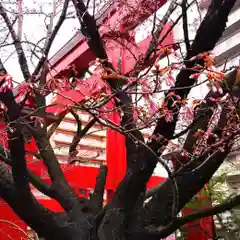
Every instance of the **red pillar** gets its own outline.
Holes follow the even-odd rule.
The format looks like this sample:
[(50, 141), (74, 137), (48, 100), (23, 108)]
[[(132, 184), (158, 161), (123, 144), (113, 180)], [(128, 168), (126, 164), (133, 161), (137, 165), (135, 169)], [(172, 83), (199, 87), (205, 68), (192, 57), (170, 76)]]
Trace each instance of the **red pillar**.
[[(191, 239), (198, 240), (212, 240), (214, 236), (214, 223), (213, 218), (214, 217), (210, 216), (208, 217), (202, 218), (188, 223), (186, 226), (187, 228), (186, 235), (186, 239), (189, 240), (193, 240)], [(201, 196), (201, 192), (200, 191), (196, 200), (197, 201), (199, 202), (200, 206), (195, 208), (196, 209), (190, 208), (184, 208), (182, 211), (183, 216), (185, 216), (194, 212), (194, 210), (200, 210), (205, 208), (212, 207), (212, 203), (210, 198), (205, 196)]]
[[(113, 186), (115, 190), (116, 188), (124, 176), (126, 169), (126, 158), (125, 141), (125, 137), (121, 134), (113, 130), (108, 129), (110, 130), (107, 130), (107, 140), (106, 144), (107, 160), (106, 160), (108, 168), (108, 174), (107, 181), (109, 181), (111, 186)], [(113, 112), (110, 118), (114, 123), (119, 124), (120, 122), (119, 114), (117, 112)], [(114, 106), (112, 102), (110, 106)]]

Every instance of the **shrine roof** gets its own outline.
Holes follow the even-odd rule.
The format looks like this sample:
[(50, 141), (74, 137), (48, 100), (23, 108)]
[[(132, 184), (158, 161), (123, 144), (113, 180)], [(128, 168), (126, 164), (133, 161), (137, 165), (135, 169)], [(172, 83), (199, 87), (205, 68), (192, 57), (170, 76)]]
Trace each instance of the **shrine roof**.
[[(64, 46), (51, 57), (49, 61), (51, 66), (53, 66), (59, 62), (64, 56), (73, 50), (76, 46), (80, 44), (84, 41), (84, 37), (79, 30)], [(95, 17), (97, 25), (98, 26), (100, 26), (106, 19), (109, 15), (109, 13), (114, 11), (116, 7), (116, 1), (112, 0), (109, 0), (107, 4), (106, 4), (96, 13)]]

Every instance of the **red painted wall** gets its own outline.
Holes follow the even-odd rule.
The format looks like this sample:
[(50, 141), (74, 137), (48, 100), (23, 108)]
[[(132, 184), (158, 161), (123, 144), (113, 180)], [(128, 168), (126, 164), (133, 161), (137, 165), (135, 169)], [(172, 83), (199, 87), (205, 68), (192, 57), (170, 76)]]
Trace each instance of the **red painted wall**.
[(8, 205), (7, 203), (0, 199), (0, 240), (9, 240), (13, 239), (16, 240), (27, 239), (26, 237), (27, 227), (25, 223), (16, 215)]
[[(214, 232), (213, 225), (213, 217), (209, 216), (211, 217), (207, 217), (197, 220), (196, 220), (187, 224), (188, 230), (185, 235), (187, 240), (190, 240), (194, 239), (199, 240), (209, 240), (213, 239), (213, 230)], [(183, 216), (190, 214), (194, 211), (193, 210), (188, 208), (184, 208), (182, 212)], [(203, 207), (210, 207), (209, 204), (205, 204), (207, 205)]]

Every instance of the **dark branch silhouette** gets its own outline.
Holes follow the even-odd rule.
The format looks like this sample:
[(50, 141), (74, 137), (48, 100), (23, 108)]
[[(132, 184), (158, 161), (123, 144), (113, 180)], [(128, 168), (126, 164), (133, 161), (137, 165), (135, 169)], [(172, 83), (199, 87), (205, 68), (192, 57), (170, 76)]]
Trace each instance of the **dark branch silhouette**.
[[(103, 28), (88, 11), (89, 1), (85, 4), (82, 0), (71, 0), (81, 28), (82, 42), (86, 42), (98, 66), (89, 79), (97, 78), (104, 87), (91, 82), (76, 78), (81, 75), (74, 66), (64, 70), (64, 76), (58, 75), (48, 78), (49, 70), (53, 70), (48, 63), (48, 55), (54, 40), (68, 13), (69, 1), (65, 0), (58, 21), (45, 42), (43, 52), (33, 73), (29, 73), (26, 55), (11, 23), (3, 4), (0, 4), (0, 13), (12, 37), (18, 56), (20, 66), (27, 84), (23, 85), (23, 98), (19, 99), (20, 93), (16, 94), (4, 65), (0, 59), (0, 100), (2, 104), (1, 111), (6, 127), (8, 146), (0, 146), (0, 195), (21, 219), (46, 240), (110, 240), (114, 239), (153, 240), (166, 237), (187, 223), (200, 218), (220, 213), (240, 205), (239, 196), (227, 200), (222, 204), (181, 217), (177, 216), (187, 203), (207, 184), (231, 151), (235, 138), (240, 135), (239, 108), (239, 69), (235, 69), (224, 75), (212, 67), (212, 59), (209, 53), (220, 39), (226, 27), (227, 18), (237, 0), (218, 0), (219, 4), (212, 3), (198, 29), (193, 41), (189, 41), (187, 9), (196, 1), (188, 3), (184, 0), (181, 2), (182, 14), (163, 35), (164, 27), (180, 3), (173, 0), (159, 25), (154, 19), (150, 42), (146, 52), (134, 57), (133, 68), (124, 74), (114, 65), (115, 59), (111, 62), (109, 51), (120, 46), (110, 45), (117, 42), (125, 50), (136, 47), (129, 34), (124, 39), (120, 38), (126, 31), (107, 39), (108, 31), (114, 33), (109, 25), (109, 30), (103, 21)], [(110, 201), (106, 203), (104, 198), (108, 175), (108, 168), (104, 164), (100, 167), (93, 192), (90, 196), (80, 197), (67, 180), (63, 170), (51, 144), (53, 134), (64, 120), (68, 113), (72, 113), (77, 129), (69, 146), (67, 158), (71, 164), (75, 163), (78, 147), (96, 123), (124, 135), (126, 155), (126, 173), (116, 188)], [(178, 72), (175, 83), (168, 90), (159, 89), (159, 84), (170, 76), (174, 68), (171, 64), (164, 69), (155, 62), (161, 56), (168, 58), (170, 49), (174, 52), (178, 43), (163, 47), (162, 43), (181, 18), (183, 22), (184, 42), (187, 50), (182, 62), (176, 64)], [(189, 91), (199, 84), (195, 77), (208, 71), (207, 81), (221, 90), (215, 91), (212, 87), (205, 98), (200, 100), (193, 109), (189, 122), (182, 118), (182, 110), (187, 107)], [(58, 95), (72, 103), (62, 107), (63, 111), (55, 115), (47, 112), (46, 95), (55, 90)], [(56, 213), (44, 207), (31, 192), (32, 186), (49, 197), (56, 200), (63, 207), (63, 212)], [(50, 182), (47, 182), (28, 168), (27, 154), (32, 155), (46, 167)], [(160, 185), (148, 190), (147, 185), (158, 163), (164, 167), (168, 176)], [(81, 87), (91, 90), (88, 97), (83, 94), (83, 99), (78, 101), (61, 95), (61, 91), (75, 90), (81, 92)], [(129, 6), (128, 22), (144, 17), (138, 6)], [(33, 153), (25, 149), (26, 137), (36, 141), (37, 151)], [(87, 112), (91, 117), (84, 128), (80, 112)], [(158, 92), (164, 92), (161, 103), (155, 104), (153, 100)], [(153, 133), (147, 136), (140, 130), (153, 128)], [(150, 105), (143, 111), (139, 103), (143, 100)], [(179, 133), (175, 133), (179, 121), (185, 126)], [(114, 123), (110, 117), (112, 113), (117, 115), (119, 123)], [(173, 140), (184, 138), (183, 144), (173, 145)], [(74, 87), (70, 81), (71, 73), (74, 72)], [(163, 156), (165, 149), (169, 151), (168, 157)], [(157, 9), (156, 2), (147, 1)], [(118, 61), (122, 65), (121, 52)], [(85, 176), (76, 176), (81, 180)], [(125, 23), (119, 22), (122, 28)], [(169, 162), (174, 166), (169, 168)], [(31, 106), (26, 107), (28, 101)], [(87, 62), (84, 66), (92, 64)]]

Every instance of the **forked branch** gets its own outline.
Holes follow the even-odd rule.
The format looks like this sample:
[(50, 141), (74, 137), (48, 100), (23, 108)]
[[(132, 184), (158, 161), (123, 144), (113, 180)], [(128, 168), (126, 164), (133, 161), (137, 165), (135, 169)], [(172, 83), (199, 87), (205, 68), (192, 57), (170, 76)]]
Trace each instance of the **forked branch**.
[(24, 77), (25, 81), (29, 81), (29, 79), (31, 75), (29, 70), (27, 61), (26, 56), (22, 47), (21, 41), (20, 40), (17, 35), (9, 18), (6, 11), (3, 6), (1, 2), (0, 4), (0, 14), (4, 20), (5, 24), (6, 24), (9, 31), (11, 35), (13, 42), (15, 48), (17, 53), (18, 57), (19, 64)]
[(96, 179), (96, 183), (95, 186), (94, 191), (91, 197), (91, 202), (96, 210), (96, 212), (98, 212), (102, 209), (104, 197), (104, 193), (106, 181), (107, 175), (107, 166), (105, 165), (101, 165), (100, 168), (99, 173)]
[(41, 69), (48, 56), (50, 49), (55, 38), (64, 21), (65, 20), (68, 7), (69, 3), (69, 0), (65, 0), (64, 3), (62, 11), (57, 23), (55, 27), (51, 33), (48, 33), (49, 35), (46, 41), (45, 46), (43, 51), (43, 55), (39, 61), (32, 75), (35, 76), (37, 76)]

